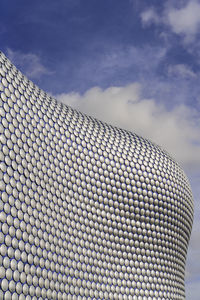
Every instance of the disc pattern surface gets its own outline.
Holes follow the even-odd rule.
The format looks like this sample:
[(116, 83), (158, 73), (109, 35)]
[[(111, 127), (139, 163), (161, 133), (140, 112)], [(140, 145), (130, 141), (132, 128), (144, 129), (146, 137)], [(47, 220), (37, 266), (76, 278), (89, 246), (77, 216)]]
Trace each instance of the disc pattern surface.
[(186, 254), (192, 225), (193, 213), (192, 195), (188, 181), (184, 173), (174, 160), (163, 150), (159, 147), (133, 133), (111, 126), (79, 112), (58, 102), (37, 87), (17, 70), (1, 52), (0, 57), (0, 232), (0, 299), (115, 299), (149, 299), (184, 299), (184, 282)]

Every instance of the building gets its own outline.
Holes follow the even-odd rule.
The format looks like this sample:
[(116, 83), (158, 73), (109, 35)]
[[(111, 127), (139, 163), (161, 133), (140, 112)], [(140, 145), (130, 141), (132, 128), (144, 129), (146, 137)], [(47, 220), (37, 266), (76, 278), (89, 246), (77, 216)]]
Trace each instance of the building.
[(184, 299), (184, 282), (186, 254), (193, 220), (193, 206), (191, 190), (187, 179), (180, 167), (167, 153), (158, 146), (130, 132), (111, 126), (77, 111), (56, 101), (36, 86), (18, 71), (1, 52), (0, 57), (0, 135), (0, 244), (0, 299), (127, 299), (167, 299), (171, 300)]

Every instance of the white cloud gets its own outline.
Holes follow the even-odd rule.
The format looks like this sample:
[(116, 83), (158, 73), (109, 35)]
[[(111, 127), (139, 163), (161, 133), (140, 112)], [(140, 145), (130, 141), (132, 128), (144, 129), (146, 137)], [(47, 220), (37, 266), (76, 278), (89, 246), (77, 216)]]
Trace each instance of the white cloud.
[(45, 66), (44, 67), (40, 61), (40, 59), (36, 54), (30, 53), (23, 53), (19, 51), (14, 51), (9, 48), (8, 50), (7, 48), (7, 55), (8, 57), (12, 62), (15, 65), (24, 73), (30, 78), (34, 79), (39, 77), (42, 75), (46, 74), (50, 74), (53, 72), (50, 72)]
[(182, 35), (186, 43), (193, 41), (193, 40), (199, 31), (200, 25), (200, 3), (196, 0), (189, 0), (184, 7), (178, 8), (174, 8), (174, 2), (167, 2), (167, 3), (163, 11), (160, 15), (152, 8), (148, 9), (141, 13), (141, 20), (144, 25), (151, 25), (152, 23), (157, 24), (162, 24), (168, 26), (174, 34)]
[(143, 25), (149, 25), (153, 23), (159, 23), (160, 21), (160, 19), (158, 15), (153, 8), (151, 8), (147, 10), (143, 12), (142, 11), (141, 17)]
[(186, 78), (196, 78), (197, 75), (193, 72), (189, 66), (182, 64), (177, 64), (175, 65), (171, 65), (168, 67), (168, 71), (170, 75), (174, 75), (179, 76)]
[(167, 14), (167, 18), (168, 22), (171, 27), (172, 31), (176, 33), (177, 34), (183, 34), (185, 37), (186, 41), (189, 41), (194, 38), (194, 37), (198, 31), (200, 24), (200, 4), (196, 1), (189, 1), (185, 7), (178, 9), (173, 8), (169, 10)]
[(106, 122), (129, 130), (145, 137), (160, 145), (165, 149), (178, 161), (188, 169), (200, 166), (200, 119), (198, 113), (194, 110), (184, 105), (180, 105), (175, 107), (169, 111), (165, 106), (157, 102), (153, 99), (143, 99), (141, 96), (141, 86), (136, 82), (126, 86), (110, 87), (104, 90), (98, 87), (91, 88), (82, 95), (78, 93), (61, 94), (56, 96), (58, 100), (86, 113)]

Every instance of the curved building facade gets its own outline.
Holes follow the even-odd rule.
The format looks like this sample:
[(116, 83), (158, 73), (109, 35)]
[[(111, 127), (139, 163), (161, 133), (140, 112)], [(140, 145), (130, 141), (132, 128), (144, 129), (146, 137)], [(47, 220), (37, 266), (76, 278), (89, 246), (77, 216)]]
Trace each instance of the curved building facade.
[(37, 87), (17, 70), (1, 52), (0, 57), (0, 232), (0, 299), (81, 299), (145, 299), (184, 299), (184, 285), (185, 263), (193, 216), (193, 206), (191, 190), (186, 177), (175, 161), (163, 150), (149, 141), (127, 131), (111, 126), (79, 112), (58, 102)]

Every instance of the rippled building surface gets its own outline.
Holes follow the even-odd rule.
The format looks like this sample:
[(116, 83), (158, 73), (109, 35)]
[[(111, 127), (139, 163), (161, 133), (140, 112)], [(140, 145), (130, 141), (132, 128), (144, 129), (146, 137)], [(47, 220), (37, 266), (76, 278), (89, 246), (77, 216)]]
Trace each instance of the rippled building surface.
[(184, 173), (172, 158), (159, 147), (133, 133), (111, 126), (79, 112), (54, 100), (25, 77), (0, 53), (0, 236), (0, 299), (138, 299), (184, 299), (184, 286), (185, 262), (193, 216), (193, 205), (190, 187)]

